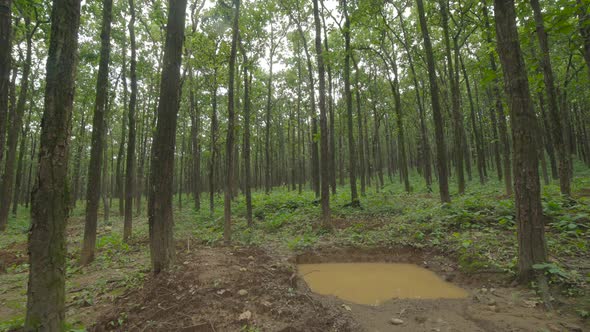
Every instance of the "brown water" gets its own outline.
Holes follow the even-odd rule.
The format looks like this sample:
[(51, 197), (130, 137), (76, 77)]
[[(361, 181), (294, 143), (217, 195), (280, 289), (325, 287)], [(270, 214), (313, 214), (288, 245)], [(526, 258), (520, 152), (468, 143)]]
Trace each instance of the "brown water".
[(391, 298), (412, 299), (464, 298), (468, 296), (466, 291), (443, 280), (433, 272), (413, 264), (391, 263), (323, 263), (321, 264), (304, 264), (298, 265), (299, 273), (314, 292), (325, 295), (333, 295), (345, 300), (360, 304), (377, 305)]

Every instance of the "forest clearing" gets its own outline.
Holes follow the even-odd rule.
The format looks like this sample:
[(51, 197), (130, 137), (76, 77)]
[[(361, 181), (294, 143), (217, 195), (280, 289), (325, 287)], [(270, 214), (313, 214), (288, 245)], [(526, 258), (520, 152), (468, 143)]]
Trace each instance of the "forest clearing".
[(585, 0), (385, 0), (0, 0), (0, 331), (490, 331), (590, 331), (590, 4)]

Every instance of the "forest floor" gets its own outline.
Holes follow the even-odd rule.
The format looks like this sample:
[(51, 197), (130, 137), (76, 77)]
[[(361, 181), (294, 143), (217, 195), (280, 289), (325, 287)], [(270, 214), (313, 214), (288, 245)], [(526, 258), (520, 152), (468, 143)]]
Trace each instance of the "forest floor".
[[(411, 194), (403, 193), (399, 183), (388, 184), (378, 193), (372, 186), (361, 200), (363, 209), (348, 208), (348, 188), (340, 187), (332, 202), (335, 229), (330, 232), (315, 228), (320, 211), (313, 193), (277, 189), (270, 195), (254, 193), (255, 228), (248, 228), (244, 219), (245, 209), (243, 198), (239, 196), (233, 204), (234, 222), (233, 246), (222, 246), (222, 198), (218, 197), (214, 213), (194, 211), (190, 197), (183, 197), (183, 208), (175, 211), (176, 264), (172, 270), (154, 278), (150, 272), (147, 221), (145, 215), (134, 218), (134, 236), (129, 244), (122, 242), (122, 218), (116, 215), (117, 201), (113, 202), (110, 221), (99, 224), (96, 260), (87, 267), (76, 265), (83, 233), (83, 208), (80, 204), (74, 209), (68, 226), (67, 317), (69, 330), (166, 331), (524, 331), (589, 331), (590, 293), (590, 171), (577, 165), (573, 200), (562, 199), (555, 184), (543, 187), (543, 207), (547, 219), (546, 230), (550, 263), (536, 268), (545, 271), (550, 281), (553, 311), (546, 311), (535, 285), (515, 285), (516, 242), (513, 201), (502, 194), (502, 184), (492, 180), (482, 187), (472, 180), (465, 196), (454, 195), (452, 204), (441, 205), (436, 193), (429, 193), (416, 175), (412, 180), (415, 185)], [(367, 306), (313, 293), (297, 272), (297, 264), (323, 262), (405, 262), (425, 267), (468, 292), (469, 298), (454, 300), (415, 300), (393, 299), (378, 306)], [(23, 209), (10, 222), (8, 231), (0, 236), (0, 331), (18, 328), (24, 319), (28, 270), (26, 247), (28, 213)]]

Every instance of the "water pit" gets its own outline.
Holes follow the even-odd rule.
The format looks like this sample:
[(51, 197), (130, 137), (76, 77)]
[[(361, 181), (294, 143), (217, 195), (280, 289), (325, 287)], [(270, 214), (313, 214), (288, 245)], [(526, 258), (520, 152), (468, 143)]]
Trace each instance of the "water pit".
[(303, 277), (313, 292), (324, 295), (333, 295), (344, 300), (359, 304), (372, 305), (378, 305), (392, 298), (407, 299), (458, 299), (469, 296), (465, 290), (443, 280), (433, 272), (413, 264), (399, 263), (322, 263), (318, 264), (298, 264), (299, 275)]

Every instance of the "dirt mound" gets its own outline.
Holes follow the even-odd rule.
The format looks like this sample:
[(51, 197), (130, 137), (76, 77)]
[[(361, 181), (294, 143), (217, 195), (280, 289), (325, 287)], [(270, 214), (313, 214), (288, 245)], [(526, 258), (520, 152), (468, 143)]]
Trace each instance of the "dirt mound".
[(113, 330), (130, 331), (255, 331), (351, 331), (358, 330), (349, 313), (339, 306), (328, 301), (319, 301), (298, 278), (292, 265), (270, 256), (262, 249), (200, 248), (194, 252), (180, 254), (177, 258), (178, 264), (171, 272), (150, 278), (142, 289), (130, 292), (118, 298), (115, 302), (112, 309), (100, 318), (92, 330), (97, 331)]

